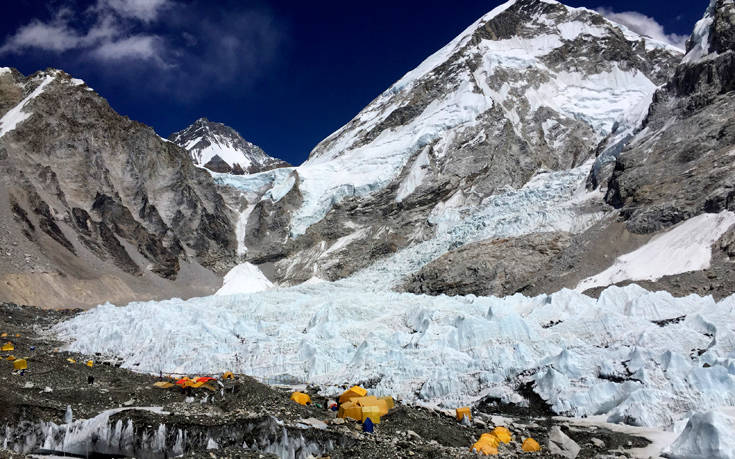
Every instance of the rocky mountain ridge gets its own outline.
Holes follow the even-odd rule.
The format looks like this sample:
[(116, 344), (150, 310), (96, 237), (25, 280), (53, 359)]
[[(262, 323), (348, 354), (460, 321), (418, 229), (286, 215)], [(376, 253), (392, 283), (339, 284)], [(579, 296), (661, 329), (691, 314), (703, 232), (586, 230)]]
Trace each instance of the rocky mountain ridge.
[(210, 293), (219, 283), (217, 272), (226, 272), (235, 262), (235, 241), (231, 215), (208, 173), (194, 166), (183, 149), (158, 137), (152, 129), (115, 113), (105, 100), (82, 82), (59, 70), (48, 70), (26, 77), (11, 68), (0, 71), (0, 210), (3, 222), (0, 294), (6, 299), (51, 306), (90, 306), (110, 300), (121, 302), (137, 299)]
[(212, 122), (204, 118), (200, 118), (187, 128), (183, 130), (170, 135), (168, 139), (189, 152), (193, 161), (197, 165), (219, 173), (231, 173), (237, 175), (256, 173), (282, 167), (290, 167), (288, 163), (279, 159), (269, 156), (259, 147), (247, 141), (235, 130), (221, 123)]

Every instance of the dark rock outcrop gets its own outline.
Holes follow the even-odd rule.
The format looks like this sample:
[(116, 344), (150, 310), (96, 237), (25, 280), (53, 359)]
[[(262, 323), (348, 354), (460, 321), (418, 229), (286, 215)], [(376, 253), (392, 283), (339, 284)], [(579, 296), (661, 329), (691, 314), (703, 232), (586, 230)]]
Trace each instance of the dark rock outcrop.
[(618, 157), (606, 197), (607, 202), (619, 208), (632, 232), (652, 232), (672, 225), (702, 213), (735, 210), (735, 163), (732, 159), (735, 154), (735, 79), (735, 4), (722, 0), (713, 0), (705, 18), (697, 27), (706, 27), (709, 22), (709, 33), (702, 36), (695, 34), (688, 44), (688, 54), (669, 82), (656, 94), (643, 128)]
[[(114, 278), (121, 295), (109, 294), (119, 301), (170, 295), (160, 284), (176, 281), (182, 269), (207, 269), (214, 280), (236, 262), (236, 244), (231, 215), (208, 173), (193, 165), (186, 151), (159, 138), (152, 129), (115, 113), (105, 100), (81, 82), (58, 70), (49, 70), (26, 77), (13, 70), (0, 75), (0, 117), (12, 108), (23, 115), (17, 126), (2, 124), (0, 173), (0, 214), (11, 216), (14, 227), (1, 236), (7, 249), (0, 252), (6, 282), (0, 282), (0, 297), (7, 299), (37, 298), (30, 292), (21, 292), (24, 277), (53, 277), (66, 283), (105, 277)], [(181, 289), (182, 295), (210, 293), (213, 285)], [(17, 263), (17, 253), (9, 247), (23, 247), (30, 263)], [(86, 285), (82, 296), (102, 300)], [(89, 305), (88, 301), (80, 300), (67, 305)], [(49, 298), (49, 305), (57, 304), (54, 298)]]
[[(220, 173), (231, 173), (234, 169), (227, 164), (220, 156), (216, 155), (208, 161), (204, 166), (206, 168), (212, 171)], [(242, 171), (242, 168), (236, 163), (235, 165)]]
[(473, 243), (451, 251), (425, 266), (418, 272), (409, 277), (403, 287), (407, 291), (412, 293), (437, 295), (444, 294), (451, 296), (473, 294), (480, 296), (503, 296), (524, 290), (537, 275), (540, 266), (545, 265), (569, 245), (569, 233), (539, 233), (522, 237), (509, 239), (498, 239)]

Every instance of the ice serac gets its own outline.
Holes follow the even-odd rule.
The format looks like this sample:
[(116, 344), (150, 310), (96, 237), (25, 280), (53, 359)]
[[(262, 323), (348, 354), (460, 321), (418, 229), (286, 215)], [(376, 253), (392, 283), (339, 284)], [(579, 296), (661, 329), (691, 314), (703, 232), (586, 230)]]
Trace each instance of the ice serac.
[(151, 128), (116, 114), (104, 99), (80, 81), (59, 70), (46, 70), (27, 77), (12, 69), (0, 73), (0, 247), (0, 299), (44, 306), (92, 306), (110, 298), (119, 303), (135, 300), (210, 294), (218, 287), (219, 279), (235, 262), (236, 250), (233, 219), (209, 174), (194, 166), (184, 150), (160, 138)]
[(645, 233), (668, 227), (702, 213), (735, 210), (735, 162), (731, 161), (735, 153), (735, 76), (735, 4), (730, 0), (713, 0), (688, 43), (686, 58), (676, 69), (673, 77), (656, 94), (642, 129), (622, 152), (615, 163), (606, 198), (608, 202), (620, 208), (631, 231)]
[(286, 162), (268, 155), (259, 147), (247, 141), (235, 130), (221, 123), (212, 122), (205, 118), (200, 118), (187, 128), (183, 130), (170, 135), (169, 140), (175, 143), (189, 152), (195, 164), (205, 167), (215, 172), (236, 174), (255, 173), (271, 169), (291, 166)]
[[(431, 238), (435, 232), (428, 218), (438, 207), (481, 207), (488, 198), (509, 188), (520, 189), (539, 172), (567, 170), (582, 165), (599, 150), (623, 143), (641, 120), (657, 86), (666, 82), (682, 53), (622, 28), (592, 11), (539, 0), (517, 0), (503, 4), (475, 22), (444, 48), (436, 52), (370, 103), (357, 116), (314, 148), (307, 162), (296, 169), (295, 182), (287, 187), (294, 200), (276, 202), (265, 192), (262, 199), (272, 202), (256, 206), (250, 214), (245, 242), (251, 262), (276, 261), (275, 274), (281, 280), (295, 283), (316, 276), (331, 279), (344, 277), (401, 248)], [(257, 231), (259, 222), (269, 223), (273, 212), (288, 215), (286, 232)], [(287, 241), (277, 256), (268, 249), (272, 237)], [(336, 251), (327, 252), (336, 244), (353, 254), (351, 260), (337, 259)], [(243, 177), (240, 187), (252, 188)], [(286, 178), (275, 179), (274, 187)]]
[(666, 457), (673, 459), (735, 459), (735, 417), (714, 409), (713, 411), (695, 413), (688, 421), (684, 430), (667, 452)]
[[(569, 290), (541, 296), (477, 297), (426, 296), (375, 290), (363, 279), (346, 279), (249, 294), (130, 304), (124, 308), (104, 305), (66, 321), (54, 329), (73, 352), (114, 354), (124, 359), (124, 367), (157, 374), (161, 369), (186, 374), (209, 374), (228, 370), (251, 375), (270, 383), (313, 384), (332, 395), (345, 385), (363, 380), (372, 393), (397, 397), (409, 402), (435, 403), (448, 408), (487, 399), (524, 405), (528, 401), (522, 387), (530, 387), (554, 412), (568, 416), (606, 415), (609, 422), (670, 428), (694, 411), (735, 405), (735, 296), (716, 302), (710, 297), (690, 296), (678, 299), (665, 292), (651, 293), (637, 286), (609, 287), (597, 299)], [(196, 340), (198, 353), (185, 344)], [(176, 334), (176, 344), (165, 337)]]

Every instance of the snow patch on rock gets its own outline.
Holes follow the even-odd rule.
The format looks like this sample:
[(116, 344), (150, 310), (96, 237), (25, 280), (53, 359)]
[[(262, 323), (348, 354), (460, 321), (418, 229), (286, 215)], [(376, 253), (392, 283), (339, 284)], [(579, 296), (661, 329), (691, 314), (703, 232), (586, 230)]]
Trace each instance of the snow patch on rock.
[(55, 79), (55, 75), (47, 75), (32, 93), (27, 96), (17, 105), (9, 110), (0, 120), (0, 137), (13, 130), (21, 123), (27, 119), (33, 114), (25, 110), (29, 103), (43, 92), (47, 85)]
[(426, 174), (426, 168), (430, 164), (429, 151), (430, 147), (426, 147), (415, 160), (410, 170), (408, 175), (401, 183), (397, 192), (396, 202), (400, 202), (413, 193), (421, 184)]
[(691, 64), (702, 60), (709, 56), (710, 52), (710, 35), (711, 29), (714, 23), (716, 4), (717, 0), (711, 0), (703, 18), (696, 23), (693, 33), (690, 39), (690, 48), (683, 60), (683, 63)]
[(712, 245), (730, 228), (735, 224), (735, 212), (724, 211), (718, 214), (703, 214), (685, 221), (669, 231), (656, 236), (641, 248), (617, 258), (613, 265), (606, 270), (579, 283), (577, 290), (581, 291), (600, 286), (605, 286), (628, 280), (649, 280), (654, 281), (666, 276), (707, 269), (711, 266)]

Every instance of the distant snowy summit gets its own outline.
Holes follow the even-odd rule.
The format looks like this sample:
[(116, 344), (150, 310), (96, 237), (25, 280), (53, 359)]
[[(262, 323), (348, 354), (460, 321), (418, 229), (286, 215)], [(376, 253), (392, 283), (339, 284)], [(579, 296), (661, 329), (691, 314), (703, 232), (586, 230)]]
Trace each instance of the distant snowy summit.
[(277, 168), (291, 166), (286, 162), (270, 156), (259, 147), (247, 141), (235, 130), (221, 123), (213, 122), (205, 118), (200, 118), (189, 127), (181, 131), (171, 134), (168, 139), (189, 152), (194, 163), (216, 172), (240, 175), (260, 172)]

